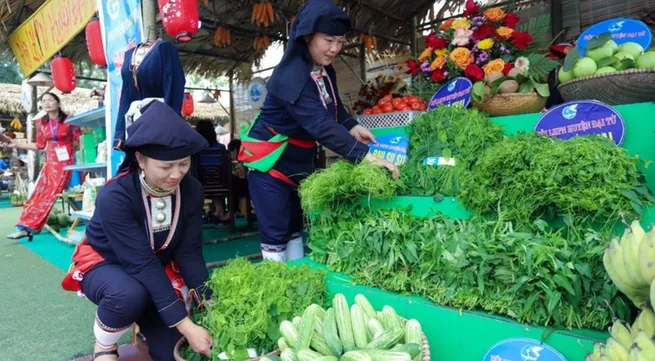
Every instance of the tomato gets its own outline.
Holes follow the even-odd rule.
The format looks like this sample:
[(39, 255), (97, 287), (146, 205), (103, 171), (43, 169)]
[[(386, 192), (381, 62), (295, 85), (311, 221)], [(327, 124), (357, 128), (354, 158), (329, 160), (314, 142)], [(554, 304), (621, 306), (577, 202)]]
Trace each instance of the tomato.
[(378, 107), (377, 109), (373, 109), (371, 113), (371, 114), (375, 115), (376, 114), (381, 114), (382, 112)]
[(413, 101), (410, 106), (412, 110), (417, 110), (417, 111), (421, 109), (422, 108), (422, 104), (418, 101)]
[(372, 109), (365, 109), (362, 114), (364, 115), (368, 115), (372, 114)]
[(412, 109), (411, 107), (407, 105), (403, 105), (400, 110), (401, 111), (411, 111)]
[(389, 95), (383, 97), (378, 101), (378, 105), (383, 105), (389, 103), (392, 99), (393, 98)]
[(376, 109), (379, 113), (381, 111), (381, 107), (377, 105), (376, 105), (371, 108), (372, 112), (376, 111)]
[(391, 102), (394, 108), (397, 110), (401, 107), (404, 102), (401, 98), (394, 98)]
[(410, 103), (418, 102), (422, 102), (421, 101), (420, 97), (413, 95), (409, 97)]
[(419, 110), (423, 111), (427, 110), (427, 104), (425, 102), (421, 102), (421, 109)]
[(390, 103), (385, 103), (381, 108), (381, 110), (385, 113), (389, 113), (394, 111), (394, 108), (392, 104)]

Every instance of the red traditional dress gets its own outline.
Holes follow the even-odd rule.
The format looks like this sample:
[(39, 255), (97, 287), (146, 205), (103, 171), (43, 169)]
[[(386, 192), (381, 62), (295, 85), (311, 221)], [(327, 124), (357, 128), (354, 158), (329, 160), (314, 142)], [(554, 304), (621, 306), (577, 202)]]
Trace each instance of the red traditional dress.
[(50, 119), (46, 116), (35, 121), (37, 138), (36, 145), (39, 150), (45, 150), (44, 164), (39, 175), (36, 186), (29, 200), (25, 203), (23, 211), (16, 226), (22, 229), (27, 228), (31, 230), (41, 230), (45, 224), (49, 214), (56, 200), (56, 196), (63, 191), (70, 181), (71, 172), (63, 169), (67, 166), (74, 164), (74, 144), (77, 140), (81, 132), (79, 128), (65, 123), (56, 119)]

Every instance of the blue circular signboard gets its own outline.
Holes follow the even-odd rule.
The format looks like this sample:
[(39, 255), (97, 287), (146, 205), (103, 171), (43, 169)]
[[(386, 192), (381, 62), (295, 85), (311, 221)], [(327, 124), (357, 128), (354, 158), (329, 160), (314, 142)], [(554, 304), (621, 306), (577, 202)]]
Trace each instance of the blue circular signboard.
[(389, 134), (377, 137), (377, 144), (370, 143), (369, 148), (369, 152), (373, 155), (386, 160), (398, 166), (404, 165), (407, 161), (407, 152), (409, 141), (407, 137), (399, 134)]
[(436, 108), (441, 105), (452, 105), (459, 106), (466, 108), (469, 104), (471, 100), (471, 92), (473, 84), (468, 78), (462, 77), (458, 77), (441, 87), (432, 97), (428, 105), (428, 109), (431, 110)]
[(612, 107), (604, 103), (593, 100), (586, 100), (582, 101), (574, 101), (565, 103), (551, 109), (539, 119), (535, 127), (535, 131), (540, 134), (565, 139), (569, 139), (575, 136), (581, 135), (594, 134), (604, 136), (611, 139), (619, 146), (623, 141), (625, 136), (625, 126), (624, 121), (620, 114)]
[(652, 33), (649, 27), (641, 21), (633, 19), (623, 18), (614, 18), (616, 19), (605, 20), (590, 27), (579, 36), (577, 43), (577, 49), (583, 57), (584, 56), (587, 44), (592, 38), (604, 33), (610, 33), (614, 41), (619, 45), (628, 42), (634, 42), (639, 44), (645, 49), (649, 49), (652, 39)]
[(483, 359), (483, 361), (567, 361), (565, 357), (548, 345), (541, 343), (537, 340), (525, 338), (510, 338), (502, 341), (496, 344), (489, 349)]

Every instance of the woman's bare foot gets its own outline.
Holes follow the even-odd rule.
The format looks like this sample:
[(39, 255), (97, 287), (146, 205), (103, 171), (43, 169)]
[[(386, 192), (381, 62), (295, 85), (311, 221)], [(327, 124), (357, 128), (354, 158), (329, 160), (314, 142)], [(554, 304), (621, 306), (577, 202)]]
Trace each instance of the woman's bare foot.
[(118, 354), (117, 352), (118, 346), (114, 345), (109, 349), (102, 347), (96, 342), (94, 346), (94, 351), (92, 361), (118, 361)]

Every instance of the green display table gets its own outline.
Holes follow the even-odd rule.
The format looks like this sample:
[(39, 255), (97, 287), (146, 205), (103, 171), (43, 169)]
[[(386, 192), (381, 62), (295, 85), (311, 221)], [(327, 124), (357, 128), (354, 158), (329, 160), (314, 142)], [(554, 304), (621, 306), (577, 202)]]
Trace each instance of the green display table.
[[(420, 322), (429, 341), (433, 361), (482, 361), (488, 349), (500, 341), (510, 338), (530, 338), (541, 341), (545, 336), (544, 343), (550, 345), (570, 361), (581, 361), (585, 359), (586, 354), (592, 350), (593, 344), (607, 338), (607, 333), (593, 330), (576, 330), (572, 331), (547, 329), (543, 327), (536, 327), (518, 323), (509, 319), (476, 311), (461, 310), (440, 306), (424, 298), (402, 295), (373, 288), (353, 284), (347, 275), (340, 273), (328, 272), (327, 287), (330, 299), (337, 293), (343, 293), (352, 305), (356, 294), (364, 294), (376, 309), (380, 309), (385, 305), (390, 305), (403, 317), (409, 319), (415, 318)], [(328, 269), (323, 265), (312, 261), (305, 257), (296, 263), (307, 264), (314, 268)]]

